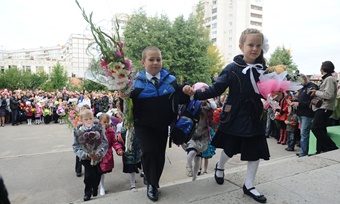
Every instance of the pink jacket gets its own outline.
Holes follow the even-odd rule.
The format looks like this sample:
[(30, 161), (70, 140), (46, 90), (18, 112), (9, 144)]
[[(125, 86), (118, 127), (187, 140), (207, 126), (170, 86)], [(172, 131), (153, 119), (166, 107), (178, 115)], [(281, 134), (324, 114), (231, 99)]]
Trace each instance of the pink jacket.
[(113, 169), (114, 167), (113, 149), (115, 149), (116, 152), (120, 150), (122, 150), (122, 145), (116, 141), (115, 134), (112, 128), (110, 127), (109, 126), (106, 130), (105, 134), (107, 138), (109, 146), (108, 145), (108, 150), (106, 154), (103, 158), (100, 164), (100, 166), (103, 172), (107, 172)]

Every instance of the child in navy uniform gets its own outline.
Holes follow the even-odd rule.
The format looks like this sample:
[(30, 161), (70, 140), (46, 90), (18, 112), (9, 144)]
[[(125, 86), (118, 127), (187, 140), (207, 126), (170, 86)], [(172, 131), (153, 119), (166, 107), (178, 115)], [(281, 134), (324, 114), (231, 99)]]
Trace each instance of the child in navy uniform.
[(170, 72), (162, 68), (162, 57), (161, 52), (157, 47), (149, 46), (144, 49), (142, 53), (142, 64), (145, 70), (139, 72), (136, 76), (134, 86), (130, 96), (133, 102), (133, 114), (135, 134), (139, 142), (142, 153), (142, 163), (144, 174), (148, 183), (147, 188), (147, 197), (153, 201), (158, 201), (158, 195), (159, 181), (162, 174), (165, 162), (165, 154), (168, 135), (168, 127), (177, 116), (179, 99), (186, 99), (183, 103), (189, 101), (189, 97), (182, 92), (182, 87), (178, 86), (176, 79)]

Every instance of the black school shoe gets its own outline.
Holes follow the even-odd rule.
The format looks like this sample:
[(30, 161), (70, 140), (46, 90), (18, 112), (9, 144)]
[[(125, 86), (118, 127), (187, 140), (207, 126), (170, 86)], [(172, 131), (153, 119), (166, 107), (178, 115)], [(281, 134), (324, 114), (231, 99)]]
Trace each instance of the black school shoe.
[(92, 197), (88, 195), (84, 195), (83, 201), (89, 201), (91, 198)]
[(150, 184), (148, 184), (147, 187), (147, 197), (152, 201), (157, 201), (158, 199), (158, 195), (159, 193), (157, 187)]
[(245, 194), (251, 197), (256, 201), (262, 203), (266, 203), (267, 200), (265, 196), (263, 195), (256, 195), (252, 193), (251, 194), (251, 190), (255, 189), (255, 187), (254, 187), (247, 189), (245, 185), (244, 184), (243, 189), (244, 194)]

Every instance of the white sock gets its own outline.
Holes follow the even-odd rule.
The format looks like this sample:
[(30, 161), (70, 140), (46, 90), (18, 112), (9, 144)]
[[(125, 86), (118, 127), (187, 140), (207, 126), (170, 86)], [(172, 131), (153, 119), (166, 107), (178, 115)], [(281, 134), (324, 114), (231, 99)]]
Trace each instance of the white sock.
[(199, 168), (200, 168), (201, 162), (201, 157), (197, 157), (197, 155), (194, 159), (194, 163), (193, 174), (193, 180), (196, 180)]
[(135, 178), (135, 172), (131, 172), (133, 173), (130, 173), (130, 184), (131, 188), (135, 188), (135, 181), (136, 183)]
[[(224, 152), (223, 150), (221, 153), (220, 159), (217, 166), (218, 169), (224, 169), (226, 162), (230, 159)], [(224, 172), (222, 171), (218, 171), (217, 169), (216, 174), (216, 176), (219, 177), (223, 177)]]
[[(245, 183), (245, 187), (248, 189), (254, 187), (253, 183), (256, 175), (260, 160), (256, 160), (258, 161), (248, 161), (247, 166), (247, 173)], [(260, 193), (255, 189), (251, 190), (251, 192), (255, 195), (260, 195)]]
[(192, 163), (197, 153), (195, 152), (197, 151), (192, 150), (188, 152), (187, 157), (187, 167), (192, 167)]
[(105, 177), (103, 173), (101, 176), (101, 180), (99, 185), (100, 191), (100, 195), (105, 195), (104, 180)]

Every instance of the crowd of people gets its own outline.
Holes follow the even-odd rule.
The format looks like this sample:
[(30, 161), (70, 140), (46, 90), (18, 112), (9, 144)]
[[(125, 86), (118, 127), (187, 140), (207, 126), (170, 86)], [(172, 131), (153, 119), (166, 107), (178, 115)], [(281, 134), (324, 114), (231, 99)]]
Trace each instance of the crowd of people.
[[(215, 73), (212, 86), (200, 83), (193, 86), (177, 84), (175, 76), (162, 67), (162, 53), (157, 47), (151, 46), (145, 48), (142, 54), (142, 64), (145, 69), (137, 74), (132, 91), (129, 96), (133, 104), (132, 112), (133, 118), (134, 152), (129, 152), (124, 149), (124, 137), (123, 108), (124, 94), (117, 92), (87, 92), (84, 88), (82, 92), (63, 90), (51, 92), (45, 92), (41, 90), (16, 90), (11, 92), (4, 88), (1, 93), (1, 127), (6, 124), (19, 125), (26, 121), (28, 125), (54, 122), (62, 124), (68, 121), (75, 121), (78, 114), (78, 122), (74, 125), (74, 138), (73, 149), (76, 155), (76, 168), (77, 176), (82, 176), (79, 172), (79, 162), (85, 167), (84, 182), (84, 202), (99, 194), (104, 195), (104, 174), (113, 171), (113, 150), (123, 157), (124, 173), (130, 173), (131, 190), (135, 189), (135, 173), (139, 173), (138, 169), (143, 169), (144, 182), (147, 186), (147, 197), (154, 202), (159, 199), (159, 182), (164, 168), (166, 147), (169, 135), (169, 127), (177, 117), (179, 105), (187, 103), (191, 100), (202, 100), (201, 119), (190, 141), (182, 145), (187, 154), (186, 174), (193, 177), (193, 182), (201, 172), (202, 158), (204, 158), (203, 173), (207, 170), (208, 159), (215, 155), (215, 148), (223, 149), (214, 170), (214, 178), (217, 184), (222, 185), (225, 180), (224, 168), (228, 160), (237, 154), (241, 154), (240, 160), (247, 161), (247, 169), (242, 192), (262, 204), (268, 199), (255, 188), (254, 182), (261, 159), (269, 161), (270, 155), (266, 138), (272, 136), (276, 138), (278, 144), (286, 145), (286, 151), (295, 151), (296, 145), (300, 146), (299, 158), (308, 155), (309, 135), (311, 130), (317, 139), (317, 153), (339, 149), (327, 134), (327, 121), (334, 111), (337, 94), (337, 81), (332, 75), (335, 68), (332, 62), (328, 61), (323, 62), (320, 71), (323, 76), (320, 86), (310, 82), (305, 75), (299, 74), (302, 80), (302, 88), (298, 90), (289, 90), (273, 92), (271, 96), (277, 103), (276, 107), (270, 106), (265, 110), (265, 99), (259, 92), (256, 83), (267, 66), (263, 55), (267, 48), (263, 34), (255, 29), (246, 29), (240, 36), (239, 46), (243, 54), (235, 56), (232, 63), (228, 64), (219, 75)], [(92, 131), (101, 138), (103, 144), (97, 153), (89, 152), (81, 144), (80, 138), (88, 131)], [(211, 109), (219, 113), (217, 118), (208, 114)], [(322, 101), (321, 105), (311, 103), (316, 97)], [(262, 115), (267, 112), (266, 121)]]
[(56, 90), (52, 92), (49, 92), (37, 89), (33, 90), (22, 90), (18, 89), (13, 91), (9, 91), (6, 89), (1, 90), (1, 108), (0, 110), (1, 122), (0, 126), (4, 127), (6, 123), (16, 126), (23, 124), (31, 125), (33, 120), (35, 125), (54, 123), (64, 124), (68, 119), (64, 117), (74, 117), (75, 111), (78, 111), (84, 104), (88, 105), (95, 115), (100, 112), (107, 112), (108, 110), (116, 108), (119, 101), (118, 92), (98, 92), (94, 91), (89, 93), (85, 89), (81, 92), (73, 91), (68, 91), (65, 87), (62, 91)]

